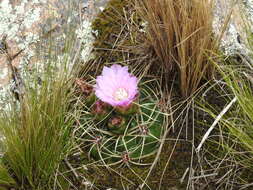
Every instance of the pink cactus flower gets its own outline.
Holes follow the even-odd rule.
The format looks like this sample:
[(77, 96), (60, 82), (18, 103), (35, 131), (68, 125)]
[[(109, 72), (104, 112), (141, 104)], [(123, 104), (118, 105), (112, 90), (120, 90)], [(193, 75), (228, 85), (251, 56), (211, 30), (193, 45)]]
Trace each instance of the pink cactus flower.
[(128, 71), (128, 67), (126, 66), (123, 67), (115, 64), (110, 67), (104, 67), (102, 73), (102, 75), (97, 77), (96, 82), (95, 89), (95, 93), (96, 95), (100, 100), (113, 106), (119, 106), (126, 107), (132, 103), (136, 97), (136, 96), (138, 92), (137, 82), (137, 78), (129, 73)]

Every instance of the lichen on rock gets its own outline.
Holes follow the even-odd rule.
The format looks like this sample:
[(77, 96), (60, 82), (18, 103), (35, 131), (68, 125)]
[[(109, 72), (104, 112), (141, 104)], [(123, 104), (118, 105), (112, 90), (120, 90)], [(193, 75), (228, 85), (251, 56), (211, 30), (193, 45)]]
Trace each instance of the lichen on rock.
[(248, 55), (252, 54), (251, 49), (250, 51), (248, 40), (249, 34), (253, 32), (253, 26), (252, 28), (253, 20), (253, 1), (251, 0), (236, 1), (228, 0), (215, 0), (214, 14), (213, 29), (215, 34), (219, 37), (221, 36), (221, 49), (224, 51), (225, 55), (231, 56), (239, 54), (248, 56)]
[[(4, 38), (7, 45), (6, 51), (2, 52), (2, 46), (0, 46), (1, 51), (0, 58), (0, 86), (2, 89), (0, 95), (5, 102), (9, 98), (5, 98), (6, 93), (2, 92), (4, 90), (10, 89), (11, 76), (12, 74), (10, 68), (8, 68), (6, 52), (8, 52), (8, 56), (15, 57), (11, 63), (17, 70), (23, 78), (27, 78), (33, 69), (39, 72), (43, 72), (44, 68), (48, 61), (44, 60), (49, 57), (43, 50), (49, 51), (50, 42), (54, 47), (50, 48), (59, 50), (56, 62), (57, 66), (61, 67), (60, 61), (66, 59), (65, 44), (70, 37), (76, 35), (80, 43), (81, 52), (79, 58), (84, 62), (88, 61), (93, 47), (94, 33), (91, 28), (91, 19), (89, 12), (96, 13), (94, 5), (89, 3), (93, 1), (88, 1), (87, 7), (82, 7), (81, 0), (71, 0), (71, 4), (64, 0), (34, 0), (32, 1), (24, 0), (18, 1), (4, 0), (0, 2), (0, 44)], [(81, 11), (77, 10), (80, 4)], [(100, 4), (101, 7), (104, 4)]]

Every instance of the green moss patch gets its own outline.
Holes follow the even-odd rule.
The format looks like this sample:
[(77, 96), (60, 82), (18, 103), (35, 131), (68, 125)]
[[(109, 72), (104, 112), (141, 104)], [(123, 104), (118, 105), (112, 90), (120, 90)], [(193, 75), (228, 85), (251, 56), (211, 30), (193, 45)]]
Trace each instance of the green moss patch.
[(95, 19), (92, 24), (93, 30), (97, 32), (96, 39), (94, 44), (96, 57), (102, 59), (102, 62), (120, 62), (126, 59), (132, 59), (137, 56), (139, 56), (142, 52), (138, 49), (138, 45), (143, 42), (141, 33), (139, 30), (141, 19), (137, 15), (130, 0), (111, 0), (107, 5), (103, 12), (100, 13)]

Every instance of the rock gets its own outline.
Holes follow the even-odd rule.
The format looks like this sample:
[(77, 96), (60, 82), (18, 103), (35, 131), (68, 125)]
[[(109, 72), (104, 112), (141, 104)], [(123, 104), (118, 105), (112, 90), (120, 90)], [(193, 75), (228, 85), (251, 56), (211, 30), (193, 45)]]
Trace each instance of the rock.
[(0, 88), (8, 84), (10, 77), (9, 71), (7, 63), (7, 57), (5, 56), (1, 56), (0, 59), (0, 63), (3, 63), (1, 64), (0, 65)]
[[(64, 32), (66, 31), (66, 24), (75, 24), (77, 25), (81, 22), (87, 22), (95, 16), (99, 9), (99, 7), (105, 4), (107, 0), (72, 0), (71, 4), (74, 8), (79, 6), (79, 10), (74, 9), (69, 18), (67, 16), (69, 8), (68, 1), (62, 0), (36, 0), (32, 1), (22, 0), (0, 0), (0, 75), (0, 105), (2, 105), (1, 100), (2, 99), (6, 100), (6, 98), (1, 96), (7, 96), (5, 91), (9, 89), (9, 83), (11, 80), (11, 71), (7, 66), (7, 60), (6, 53), (13, 58), (12, 65), (20, 71), (22, 78), (26, 76), (25, 68), (30, 69), (32, 65), (39, 65), (44, 62), (35, 57), (36, 44), (39, 42), (46, 41), (51, 35), (57, 42), (56, 47), (62, 47), (65, 40)], [(6, 46), (1, 39), (7, 37), (5, 38)], [(88, 46), (93, 45), (89, 41)], [(63, 55), (59, 55), (60, 60)], [(86, 29), (82, 28), (79, 32)], [(88, 39), (92, 41), (92, 38)]]
[[(244, 0), (240, 1), (226, 0), (216, 0), (215, 6), (213, 27), (215, 33), (218, 37), (222, 34), (224, 27), (227, 22), (227, 27), (226, 27), (221, 39), (221, 47), (224, 51), (226, 55), (232, 56), (238, 54), (249, 56), (248, 55), (252, 54), (252, 53), (249, 47), (248, 39), (249, 37), (249, 33), (253, 32), (252, 22), (253, 24), (253, 0)], [(248, 31), (246, 33), (246, 27)]]

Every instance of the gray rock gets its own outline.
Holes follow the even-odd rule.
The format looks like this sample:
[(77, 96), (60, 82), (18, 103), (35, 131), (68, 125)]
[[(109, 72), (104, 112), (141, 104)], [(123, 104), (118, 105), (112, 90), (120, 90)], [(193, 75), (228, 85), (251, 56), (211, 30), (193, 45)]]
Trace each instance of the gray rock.
[[(228, 0), (216, 0), (215, 6), (214, 19), (213, 25), (214, 33), (218, 36), (220, 36), (224, 28), (224, 24), (228, 21), (227, 27), (225, 29), (221, 39), (221, 49), (224, 50), (225, 54), (229, 56), (238, 54), (243, 55), (249, 56), (252, 52), (248, 42), (249, 33), (253, 32), (252, 22), (253, 24), (253, 0), (244, 0), (240, 1)], [(245, 31), (247, 27), (247, 32)]]

